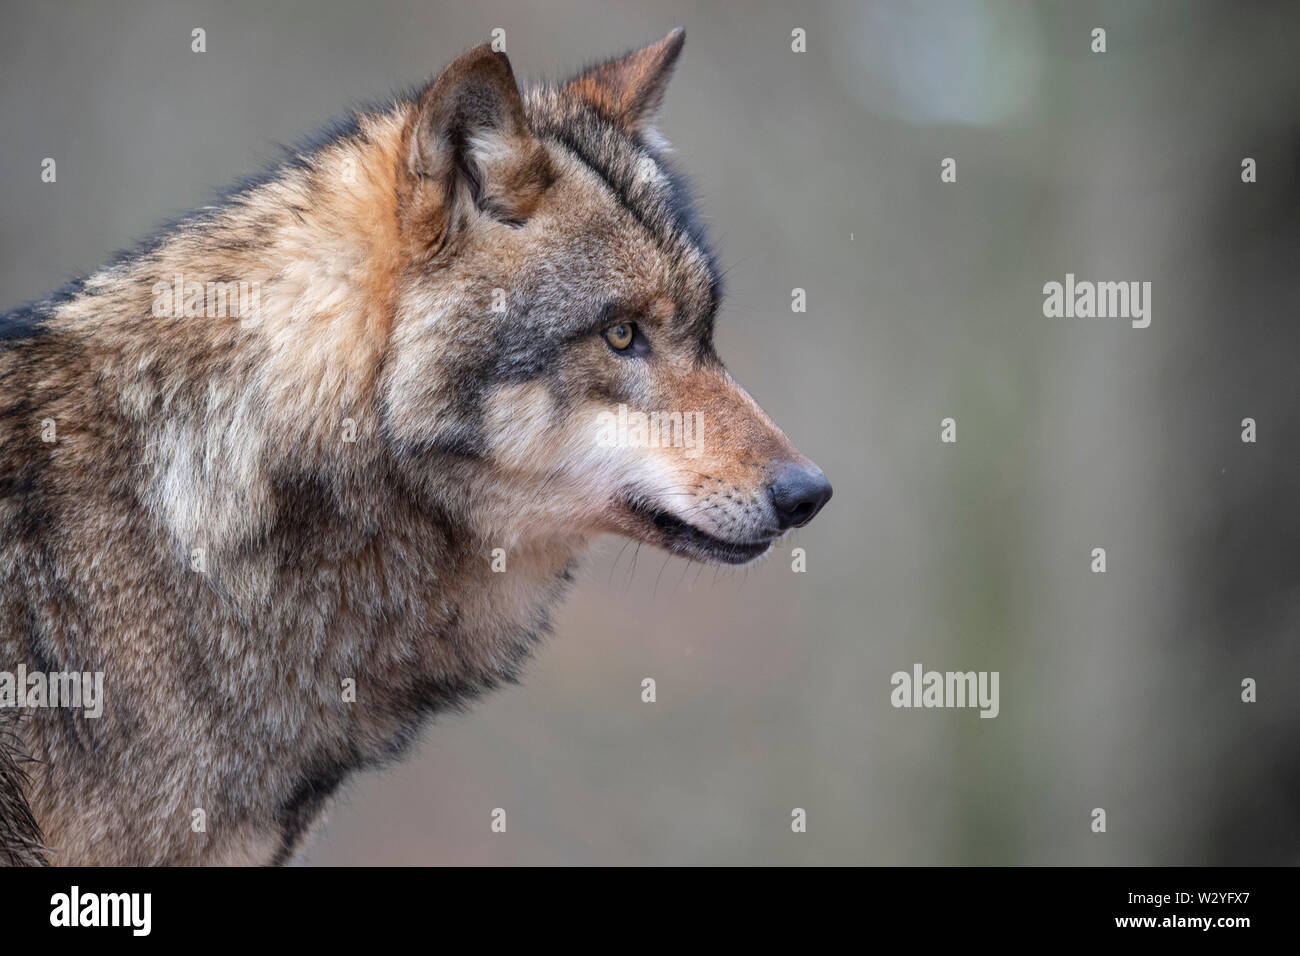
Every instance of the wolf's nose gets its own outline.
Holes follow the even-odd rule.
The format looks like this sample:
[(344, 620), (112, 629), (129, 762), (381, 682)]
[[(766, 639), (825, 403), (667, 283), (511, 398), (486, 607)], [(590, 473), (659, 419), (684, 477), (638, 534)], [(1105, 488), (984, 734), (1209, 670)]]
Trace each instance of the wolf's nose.
[(787, 463), (779, 467), (775, 479), (767, 490), (778, 519), (779, 527), (783, 531), (791, 527), (801, 527), (811, 521), (832, 496), (832, 487), (823, 472), (815, 464), (806, 467), (793, 463)]

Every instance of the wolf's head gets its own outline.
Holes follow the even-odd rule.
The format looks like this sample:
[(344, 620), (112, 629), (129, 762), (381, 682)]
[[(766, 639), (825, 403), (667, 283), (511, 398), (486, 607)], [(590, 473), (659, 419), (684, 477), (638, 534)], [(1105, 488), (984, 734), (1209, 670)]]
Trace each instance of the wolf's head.
[(402, 133), (396, 184), (404, 268), (396, 284), (395, 321), (379, 393), (384, 434), (401, 452), (402, 467), (459, 476), (473, 485), (479, 522), (517, 539), (615, 532), (694, 558), (739, 564), (762, 555), (782, 532), (808, 523), (831, 496), (831, 486), (728, 373), (714, 350), (712, 330), (720, 299), (718, 271), (677, 179), (664, 163), (662, 142), (651, 125), (685, 37), (678, 30), (651, 46), (597, 66), (561, 85), (536, 87), (521, 96), (507, 58), (483, 45), (455, 60), (410, 106)]

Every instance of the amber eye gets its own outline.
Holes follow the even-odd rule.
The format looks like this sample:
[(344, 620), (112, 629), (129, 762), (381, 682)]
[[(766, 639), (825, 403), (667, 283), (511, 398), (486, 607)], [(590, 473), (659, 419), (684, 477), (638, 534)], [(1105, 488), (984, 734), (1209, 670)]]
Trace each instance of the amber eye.
[(636, 326), (631, 323), (621, 323), (605, 330), (603, 335), (608, 344), (617, 351), (624, 351), (631, 346), (635, 338)]

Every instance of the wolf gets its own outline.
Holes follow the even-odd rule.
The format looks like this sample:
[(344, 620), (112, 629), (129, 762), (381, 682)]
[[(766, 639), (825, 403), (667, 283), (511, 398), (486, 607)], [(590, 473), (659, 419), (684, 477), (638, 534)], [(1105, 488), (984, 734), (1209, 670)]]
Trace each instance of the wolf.
[[(725, 370), (712, 340), (722, 292), (717, 264), (654, 122), (685, 37), (678, 29), (659, 42), (584, 70), (568, 81), (519, 87), (506, 56), (483, 45), (460, 56), (430, 82), (383, 105), (360, 109), (259, 176), (88, 276), (0, 321), (0, 671), (104, 675), (101, 717), (53, 707), (0, 708), (0, 857), (10, 863), (123, 865), (280, 864), (290, 860), (344, 778), (402, 755), (426, 718), (518, 678), (592, 538), (612, 532), (703, 563), (754, 562), (787, 530), (807, 524), (831, 496), (831, 486)], [(617, 408), (695, 416), (691, 453), (672, 436), (597, 442), (597, 422)]]

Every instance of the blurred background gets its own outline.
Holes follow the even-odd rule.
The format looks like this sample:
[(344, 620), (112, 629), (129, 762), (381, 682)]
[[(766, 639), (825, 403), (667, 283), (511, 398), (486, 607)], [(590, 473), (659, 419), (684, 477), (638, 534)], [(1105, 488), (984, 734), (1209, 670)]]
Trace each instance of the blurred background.
[[(431, 725), (406, 763), (352, 779), (302, 860), (309, 864), (1292, 864), (1300, 862), (1300, 450), (1300, 335), (1293, 287), (1300, 262), (1300, 7), (1288, 2), (750, 2), (205, 2), (4, 2), (0, 53), (0, 308), (40, 296), (277, 155), (273, 144), (297, 139), (347, 107), (416, 82), (502, 27), (517, 75), (557, 77), (685, 26), (688, 41), (659, 124), (695, 185), (728, 277), (718, 345), (733, 372), (836, 485), (824, 515), (756, 567), (715, 573), (608, 539), (593, 553), (523, 682)], [(920, 662), (926, 669), (1000, 671), (1000, 715), (892, 708), (890, 675)], [(1044, 318), (1042, 286), (1071, 272), (1081, 279), (1152, 282), (1152, 322)], [(58, 184), (40, 182), (42, 158), (57, 158)], [(957, 444), (939, 442), (943, 418), (957, 420)], [(495, 807), (508, 810), (508, 833), (489, 831)], [(940, 162), (957, 159), (957, 183), (940, 183)], [(1241, 182), (1242, 158), (1257, 160), (1258, 183)], [(1240, 701), (1244, 677), (1258, 681), (1258, 703)], [(1090, 572), (1094, 547), (1107, 549), (1107, 573)], [(1244, 417), (1258, 421), (1258, 442), (1240, 441)], [(807, 313), (790, 312), (794, 287), (807, 290)], [(807, 833), (790, 832), (794, 807), (807, 810)], [(193, 28), (206, 29), (207, 53), (190, 52)], [(644, 677), (657, 680), (658, 702), (640, 701)], [(791, 572), (794, 546), (807, 550), (807, 573)], [(1107, 52), (1091, 53), (1093, 27), (1106, 29)], [(1096, 807), (1107, 810), (1107, 833), (1090, 831)], [(806, 30), (807, 52), (791, 52), (793, 29)]]

